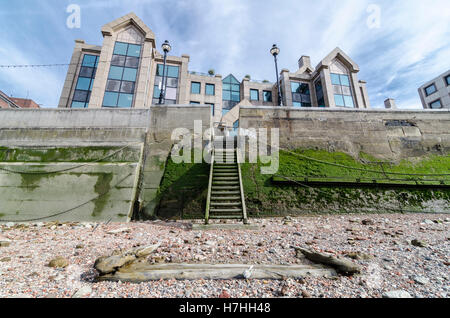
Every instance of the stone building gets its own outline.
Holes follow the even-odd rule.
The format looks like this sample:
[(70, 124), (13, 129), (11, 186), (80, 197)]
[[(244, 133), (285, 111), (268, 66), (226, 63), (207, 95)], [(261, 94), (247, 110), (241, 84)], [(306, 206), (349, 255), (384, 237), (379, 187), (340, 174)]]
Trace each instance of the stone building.
[(440, 109), (444, 108), (446, 109), (450, 109), (450, 69), (444, 73), (432, 80), (426, 83), (418, 89), (419, 95), (424, 109)]
[(15, 97), (11, 97), (4, 93), (4, 92), (0, 91), (0, 108), (30, 108), (37, 109), (41, 107), (37, 104), (37, 103), (30, 99), (19, 98)]
[[(158, 103), (163, 73), (163, 54), (159, 51), (154, 34), (133, 12), (102, 27), (103, 42), (102, 46), (86, 44), (83, 40), (75, 40), (75, 46), (58, 107), (63, 108), (147, 108)], [(231, 74), (224, 77), (217, 74), (203, 74), (189, 71), (189, 55), (167, 56), (167, 73), (166, 104), (203, 104), (211, 106), (212, 122), (229, 127), (238, 127), (240, 105), (277, 106), (277, 84), (266, 81), (259, 82), (246, 78), (240, 81)], [(299, 61), (299, 69), (293, 72), (286, 69), (281, 70), (280, 82), (284, 107), (328, 107), (371, 108), (365, 82), (358, 79), (359, 66), (337, 47), (315, 67), (312, 67), (309, 56), (302, 56)]]

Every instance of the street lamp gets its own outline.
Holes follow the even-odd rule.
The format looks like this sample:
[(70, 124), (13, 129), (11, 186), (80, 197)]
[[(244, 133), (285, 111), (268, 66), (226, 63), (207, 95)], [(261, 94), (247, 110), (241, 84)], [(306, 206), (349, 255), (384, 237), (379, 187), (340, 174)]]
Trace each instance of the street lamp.
[(281, 89), (279, 83), (279, 77), (277, 61), (277, 57), (280, 52), (280, 51), (276, 44), (273, 44), (272, 48), (271, 48), (270, 52), (274, 57), (276, 72), (277, 85), (278, 97), (278, 106), (281, 106), (282, 104), (282, 100)]
[(163, 104), (163, 100), (165, 104), (166, 89), (167, 85), (166, 65), (167, 53), (170, 52), (171, 48), (171, 47), (168, 41), (166, 39), (165, 42), (162, 44), (162, 48), (164, 52), (164, 58), (163, 73), (163, 77), (161, 83), (161, 87), (159, 99), (159, 104)]

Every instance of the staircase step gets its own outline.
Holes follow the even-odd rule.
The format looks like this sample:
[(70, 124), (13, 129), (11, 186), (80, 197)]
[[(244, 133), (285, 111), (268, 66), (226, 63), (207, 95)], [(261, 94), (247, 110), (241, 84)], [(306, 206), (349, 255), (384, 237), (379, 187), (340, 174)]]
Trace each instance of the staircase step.
[(240, 189), (239, 185), (234, 186), (232, 185), (230, 186), (229, 184), (228, 186), (224, 185), (212, 185), (212, 189), (213, 191), (216, 190), (224, 190), (226, 191), (231, 190), (229, 191), (236, 190), (240, 190)]
[(242, 202), (240, 201), (236, 202), (211, 202), (211, 206), (216, 206), (227, 207), (242, 206)]
[(232, 177), (218, 176), (214, 176), (213, 179), (213, 181), (235, 181), (237, 180), (238, 182), (239, 178), (237, 177)]
[(209, 218), (212, 219), (236, 219), (241, 220), (243, 219), (242, 215), (240, 216), (229, 215), (219, 216), (210, 215)]
[(232, 196), (226, 197), (216, 196), (212, 195), (211, 197), (211, 201), (224, 201), (235, 200), (239, 200), (240, 203), (241, 197), (239, 196)]
[(210, 209), (210, 212), (213, 213), (242, 213), (242, 209), (241, 208), (231, 209), (223, 208), (225, 209)]
[(240, 192), (238, 191), (212, 191), (211, 193), (213, 196), (218, 195), (218, 196), (225, 195), (240, 195)]
[(218, 172), (216, 173), (217, 172), (213, 173), (213, 176), (216, 177), (238, 177), (238, 173), (236, 172)]

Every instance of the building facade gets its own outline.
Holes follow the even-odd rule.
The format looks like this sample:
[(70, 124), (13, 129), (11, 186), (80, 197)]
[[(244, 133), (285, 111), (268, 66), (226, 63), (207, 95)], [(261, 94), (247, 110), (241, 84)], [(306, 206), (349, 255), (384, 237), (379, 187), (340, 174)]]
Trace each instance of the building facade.
[(7, 96), (4, 92), (0, 91), (0, 108), (30, 108), (37, 109), (41, 107), (31, 99), (27, 99), (14, 97)]
[[(163, 55), (157, 48), (155, 35), (133, 12), (102, 27), (103, 42), (102, 46), (86, 44), (83, 40), (75, 40), (75, 46), (58, 107), (63, 108), (147, 108), (158, 103), (162, 85), (163, 71)], [(206, 74), (189, 71), (189, 54), (180, 57), (168, 55), (166, 65), (167, 82), (165, 104), (203, 104), (211, 106), (211, 113), (214, 123), (230, 127), (237, 126), (239, 117), (239, 105), (277, 106), (278, 93), (276, 84), (267, 81), (259, 82), (246, 78), (240, 81), (231, 74), (224, 77), (213, 72)], [(371, 108), (365, 82), (358, 80), (359, 67), (341, 49), (336, 48), (315, 67), (311, 66), (310, 57), (302, 56), (299, 61), (299, 69), (293, 73), (283, 68), (280, 75), (280, 83), (283, 99), (283, 105), (289, 107), (332, 107)]]
[(450, 70), (447, 71), (436, 78), (426, 83), (418, 89), (419, 95), (424, 109), (450, 109)]

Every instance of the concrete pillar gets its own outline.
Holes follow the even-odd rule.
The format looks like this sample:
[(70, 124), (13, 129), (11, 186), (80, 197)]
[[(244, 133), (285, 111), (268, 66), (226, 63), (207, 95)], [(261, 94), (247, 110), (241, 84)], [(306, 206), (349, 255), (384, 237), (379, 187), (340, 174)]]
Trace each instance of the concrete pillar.
[(395, 99), (389, 98), (385, 100), (384, 103), (386, 109), (397, 109), (395, 101)]

